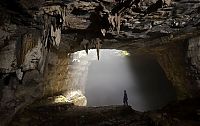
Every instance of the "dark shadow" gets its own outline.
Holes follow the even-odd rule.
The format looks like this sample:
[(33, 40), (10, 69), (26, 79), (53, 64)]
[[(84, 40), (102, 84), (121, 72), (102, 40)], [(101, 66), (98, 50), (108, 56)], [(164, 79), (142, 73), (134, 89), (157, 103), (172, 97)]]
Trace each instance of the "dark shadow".
[[(132, 86), (132, 91), (131, 95), (134, 95), (130, 102), (133, 103), (133, 107), (134, 107), (139, 110), (151, 110), (158, 109), (164, 106), (170, 102), (176, 100), (176, 95), (175, 90), (171, 83), (166, 76), (166, 75), (164, 71), (160, 65), (155, 59), (150, 56), (147, 56), (141, 55), (139, 56), (131, 57), (127, 58), (129, 59), (129, 68), (131, 69), (132, 73), (136, 79), (136, 85)], [(133, 97), (137, 98), (139, 99), (133, 99), (135, 98)]]

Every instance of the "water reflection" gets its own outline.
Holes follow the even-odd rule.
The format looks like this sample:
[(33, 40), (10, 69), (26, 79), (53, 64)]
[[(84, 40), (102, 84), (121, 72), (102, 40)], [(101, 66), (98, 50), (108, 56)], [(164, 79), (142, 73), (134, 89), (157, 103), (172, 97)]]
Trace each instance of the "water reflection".
[[(165, 105), (170, 101), (175, 99), (175, 92), (174, 90), (165, 76), (164, 72), (156, 61), (145, 57), (141, 58), (142, 57), (123, 57), (118, 55), (120, 51), (114, 50), (101, 50), (100, 55), (100, 61), (94, 60), (90, 60), (90, 64), (88, 74), (88, 76), (85, 89), (86, 89), (85, 95), (87, 96), (88, 106), (94, 106), (123, 104), (123, 90), (127, 90), (129, 104), (135, 109), (140, 111), (144, 111), (148, 110), (157, 109)], [(92, 57), (96, 53), (93, 49), (87, 57)]]

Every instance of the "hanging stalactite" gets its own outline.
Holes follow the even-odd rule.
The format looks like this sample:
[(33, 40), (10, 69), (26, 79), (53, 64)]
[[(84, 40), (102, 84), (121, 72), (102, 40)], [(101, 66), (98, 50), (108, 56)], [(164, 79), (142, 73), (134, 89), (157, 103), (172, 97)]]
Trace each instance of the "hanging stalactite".
[(19, 55), (18, 54), (17, 58), (18, 56), (17, 61), (19, 68), (21, 65), (21, 63), (22, 65), (25, 59), (25, 57), (29, 50), (30, 52), (32, 48), (33, 49), (38, 43), (37, 40), (35, 40), (33, 35), (31, 34), (24, 34), (26, 35), (22, 36), (21, 45)]
[(43, 43), (46, 49), (47, 48), (49, 50), (51, 46), (58, 47), (60, 43), (61, 39), (61, 31), (63, 24), (64, 26), (65, 20), (65, 7), (59, 6), (60, 5), (55, 5), (53, 6), (45, 6), (42, 8), (43, 12), (42, 14), (43, 16), (44, 23), (43, 30), (44, 28), (43, 39)]
[(100, 54), (99, 56), (100, 52), (101, 44), (100, 42), (102, 41), (98, 38), (97, 37), (95, 43), (97, 54), (97, 58), (99, 61), (100, 58)]
[(82, 43), (81, 41), (81, 46), (84, 47), (85, 50), (88, 55), (89, 45), (89, 40), (83, 39)]

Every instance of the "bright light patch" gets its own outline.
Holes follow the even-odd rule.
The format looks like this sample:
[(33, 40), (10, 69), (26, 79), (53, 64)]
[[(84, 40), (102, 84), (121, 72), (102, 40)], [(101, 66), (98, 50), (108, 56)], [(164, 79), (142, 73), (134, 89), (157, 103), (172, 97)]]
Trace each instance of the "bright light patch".
[(123, 56), (130, 56), (130, 53), (127, 51), (120, 51), (120, 55)]
[(86, 98), (80, 90), (76, 90), (78, 91), (70, 91), (70, 92), (66, 94), (66, 101), (70, 103), (74, 103), (74, 105), (81, 106), (86, 106), (87, 104), (87, 99)]
[(61, 95), (57, 96), (56, 96), (54, 100), (54, 103), (66, 103), (67, 101), (65, 96)]

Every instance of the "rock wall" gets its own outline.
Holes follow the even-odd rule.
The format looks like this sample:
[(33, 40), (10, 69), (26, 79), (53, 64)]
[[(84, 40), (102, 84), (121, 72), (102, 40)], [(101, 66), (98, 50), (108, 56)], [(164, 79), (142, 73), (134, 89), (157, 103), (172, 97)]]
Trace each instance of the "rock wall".
[[(60, 77), (65, 71), (60, 71), (67, 69), (68, 62), (68, 58), (63, 58), (62, 55), (58, 56), (52, 52), (53, 48), (58, 48), (60, 42), (61, 36), (61, 29), (62, 25), (59, 8), (53, 6), (50, 10), (55, 12), (51, 14), (48, 9), (43, 8), (36, 13), (33, 18), (31, 15), (27, 16), (28, 12), (16, 3), (13, 6), (19, 7), (13, 15), (13, 10), (0, 12), (1, 15), (7, 15), (5, 19), (1, 20), (0, 31), (0, 85), (0, 125), (5, 125), (19, 109), (22, 109), (26, 106), (32, 103), (36, 100), (45, 96), (53, 95), (62, 91), (66, 91), (70, 86), (62, 86), (68, 83), (63, 81), (61, 82), (56, 80), (64, 79)], [(55, 65), (56, 62), (62, 67), (58, 67), (56, 72), (54, 67), (53, 71), (49, 70), (51, 65)], [(56, 77), (55, 81), (52, 81), (52, 77)], [(4, 4), (9, 7), (9, 2)], [(84, 94), (82, 94), (83, 99), (85, 100)], [(24, 13), (18, 12), (19, 11), (24, 11)], [(48, 76), (53, 73), (55, 75)], [(16, 17), (14, 20), (12, 16)], [(71, 77), (67, 78), (71, 80)], [(63, 74), (68, 74), (67, 72)]]
[(199, 72), (200, 68), (199, 51), (199, 37), (193, 37), (186, 40), (178, 41), (170, 44), (166, 44), (163, 46), (157, 47), (151, 50), (152, 55), (157, 59), (164, 70), (168, 78), (174, 86), (176, 90), (178, 99), (184, 99), (190, 97), (194, 97), (199, 96), (199, 89), (200, 91), (199, 80), (200, 75)]
[(174, 43), (167, 45), (160, 50), (156, 51), (155, 55), (158, 61), (162, 67), (165, 72), (167, 77), (175, 88), (176, 89), (177, 97), (179, 100), (187, 98), (191, 96), (190, 88), (189, 90), (189, 85), (190, 85), (188, 76), (186, 74), (186, 66), (187, 66), (185, 62), (185, 49), (184, 42), (176, 42), (178, 43)]
[(144, 55), (149, 56), (157, 60), (163, 69), (168, 79), (174, 87), (176, 90), (178, 100), (185, 99), (190, 97), (194, 97), (199, 96), (199, 89), (200, 91), (199, 84), (199, 55), (199, 44), (198, 46), (199, 41), (199, 37), (192, 37), (192, 38), (180, 41), (176, 41), (172, 43), (167, 42), (158, 46), (137, 49), (133, 50), (131, 49), (127, 50), (129, 51), (131, 55)]
[(83, 59), (80, 59), (80, 57), (76, 56), (78, 54), (69, 54), (55, 50), (48, 54), (48, 63), (47, 68), (45, 72), (44, 78), (44, 89), (43, 93), (44, 97), (48, 97), (48, 96), (52, 97), (56, 95), (62, 95), (66, 97), (67, 101), (67, 102), (71, 102), (75, 104), (76, 105), (84, 106), (87, 104), (87, 100), (85, 96), (84, 97), (85, 91), (85, 84), (87, 76), (88, 69), (88, 65), (89, 65), (88, 61)]
[[(0, 112), (2, 116), (0, 116), (1, 122), (3, 126), (12, 116), (20, 109), (31, 103), (36, 99), (42, 96), (42, 79), (43, 81), (41, 70), (44, 63), (43, 62), (46, 56), (45, 56), (44, 52), (46, 52), (41, 42), (41, 36), (37, 33), (41, 32), (36, 29), (29, 29), (29, 32), (26, 28), (20, 30), (24, 30), (25, 34), (21, 34), (16, 36), (9, 35), (2, 43), (5, 45), (1, 47), (0, 59), (1, 61), (0, 71), (1, 75), (1, 88), (0, 92), (1, 96), (0, 105)], [(15, 29), (15, 35), (18, 33)], [(3, 33), (7, 31), (2, 31)]]
[(191, 85), (190, 87), (193, 91), (192, 94), (196, 96), (199, 96), (200, 92), (199, 93), (200, 87), (200, 37), (196, 37), (188, 39), (187, 44), (188, 44), (186, 56), (186, 61), (188, 65), (187, 69), (188, 73), (186, 74), (190, 77), (190, 81)]

